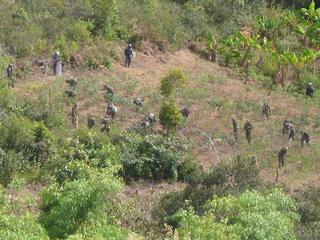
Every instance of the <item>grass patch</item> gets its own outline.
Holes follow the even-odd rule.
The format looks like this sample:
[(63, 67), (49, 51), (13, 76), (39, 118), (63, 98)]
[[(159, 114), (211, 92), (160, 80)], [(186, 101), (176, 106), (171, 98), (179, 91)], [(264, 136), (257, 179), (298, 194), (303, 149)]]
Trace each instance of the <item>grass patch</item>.
[(196, 87), (198, 88), (188, 88), (183, 91), (182, 96), (185, 98), (189, 98), (193, 100), (202, 102), (212, 95), (213, 93), (210, 89), (206, 88), (202, 88)]
[(214, 111), (218, 111), (224, 115), (225, 115), (231, 112), (232, 108), (232, 106), (231, 102), (227, 99), (218, 96), (214, 96), (209, 102), (209, 106), (210, 110)]

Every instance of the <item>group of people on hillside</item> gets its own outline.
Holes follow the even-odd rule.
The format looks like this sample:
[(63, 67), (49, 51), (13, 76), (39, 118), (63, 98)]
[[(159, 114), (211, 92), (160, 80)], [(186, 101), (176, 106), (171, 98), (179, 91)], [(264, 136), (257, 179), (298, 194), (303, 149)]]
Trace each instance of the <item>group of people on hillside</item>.
[[(286, 119), (283, 124), (282, 133), (283, 136), (287, 135), (289, 141), (295, 141), (296, 129), (294, 125), (293, 121), (289, 120)], [(252, 136), (253, 126), (248, 119), (245, 123), (243, 128), (245, 135), (248, 144), (251, 144), (252, 140)], [(284, 167), (284, 163), (286, 155), (288, 151), (288, 147), (286, 146), (282, 146), (279, 151), (278, 154), (278, 169)], [(232, 120), (232, 127), (233, 125), (232, 135), (235, 142), (237, 142), (239, 137), (239, 131), (240, 125), (234, 117), (230, 120)], [(301, 131), (301, 136), (300, 141), (302, 149), (306, 143), (308, 147), (309, 145), (310, 147), (310, 135), (305, 131)], [(268, 121), (270, 117), (271, 110), (270, 106), (266, 103), (264, 103), (262, 107), (262, 115), (264, 115), (265, 116)], [(307, 90), (309, 94), (313, 94), (313, 88), (312, 91), (310, 90), (311, 84), (308, 84), (309, 89)]]
[[(52, 64), (53, 70), (53, 72), (55, 76), (61, 76), (62, 74), (62, 65), (61, 56), (59, 51), (55, 51), (52, 57), (53, 65)], [(125, 59), (125, 65), (126, 67), (130, 67), (131, 63), (135, 56), (135, 52), (133, 48), (132, 44), (128, 44), (124, 51)], [(8, 80), (8, 85), (11, 87), (15, 87), (13, 63), (10, 63), (7, 67), (6, 71)]]
[[(103, 126), (102, 130), (108, 132), (109, 132), (111, 123), (114, 118), (117, 108), (110, 102), (107, 108), (107, 113), (106, 117), (102, 121)], [(52, 58), (53, 62), (53, 72), (55, 76), (61, 76), (62, 70), (61, 56), (59, 51), (55, 51)], [(131, 63), (135, 56), (135, 52), (133, 48), (132, 44), (128, 44), (124, 51), (125, 61), (125, 66), (130, 67)], [(285, 120), (283, 127), (283, 134), (289, 134), (289, 140), (294, 140), (295, 133), (295, 129), (292, 122)], [(77, 80), (72, 78), (67, 79), (67, 83), (69, 84), (69, 89), (66, 90), (66, 93), (70, 99), (76, 97), (76, 90)], [(11, 87), (15, 87), (14, 70), (13, 63), (10, 63), (6, 70), (8, 81), (8, 85)], [(252, 133), (253, 125), (247, 120), (244, 126), (244, 130), (247, 141), (250, 144), (252, 140)], [(284, 166), (284, 159), (289, 147), (284, 146), (283, 145), (278, 153), (279, 168)], [(72, 124), (75, 128), (78, 126), (77, 109), (77, 105), (75, 104), (72, 109)], [(305, 92), (306, 96), (310, 97), (314, 97), (314, 88), (311, 82), (309, 82), (306, 87)], [(233, 130), (233, 135), (236, 142), (238, 139), (238, 133), (239, 125), (234, 118), (232, 118)], [(268, 120), (270, 115), (270, 107), (266, 102), (262, 108), (262, 113)], [(309, 134), (303, 131), (301, 138), (301, 142), (302, 148), (305, 142), (309, 145), (310, 139)], [(137, 108), (137, 112), (141, 108), (143, 103), (143, 99), (137, 98), (133, 100)], [(91, 128), (95, 125), (95, 119), (90, 115), (88, 119), (88, 127)], [(184, 109), (180, 111), (182, 112), (183, 116), (187, 118), (190, 113), (188, 109)], [(113, 91), (110, 86), (106, 86), (104, 90), (113, 95)], [(147, 122), (150, 126), (153, 122), (148, 120)], [(111, 121), (108, 116), (111, 116)]]

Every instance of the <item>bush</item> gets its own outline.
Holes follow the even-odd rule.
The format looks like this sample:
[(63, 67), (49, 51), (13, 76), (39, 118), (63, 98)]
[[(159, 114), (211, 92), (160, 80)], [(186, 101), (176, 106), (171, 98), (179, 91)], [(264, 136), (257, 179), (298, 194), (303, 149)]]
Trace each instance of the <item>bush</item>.
[(89, 179), (83, 178), (73, 181), (66, 181), (61, 185), (54, 183), (41, 192), (41, 213), (38, 221), (44, 226), (47, 231), (50, 238), (65, 238), (69, 235), (74, 234), (80, 227), (80, 226), (96, 213), (100, 211), (105, 211), (112, 208), (111, 202), (110, 201), (121, 188), (121, 182), (113, 176), (115, 170), (105, 170), (101, 172), (94, 170), (93, 169)]
[(18, 163), (19, 158), (15, 159), (15, 157), (17, 157), (14, 153), (10, 152), (8, 154), (3, 150), (0, 147), (0, 183), (5, 187), (7, 187), (11, 182), (13, 178), (15, 171), (17, 171), (18, 166), (17, 162)]
[[(120, 240), (127, 239), (129, 232), (130, 231), (115, 225), (115, 224), (110, 223), (108, 219), (104, 216), (99, 217), (99, 218), (89, 221), (82, 226), (80, 227), (82, 228), (77, 231), (77, 233), (68, 237), (68, 240), (76, 240), (97, 239), (107, 239)], [(139, 239), (141, 238), (137, 238), (137, 240)]]
[(31, 214), (24, 215), (19, 217), (9, 214), (5, 214), (4, 215), (2, 211), (0, 218), (1, 227), (0, 228), (0, 238), (8, 240), (23, 240), (27, 239), (32, 240), (47, 240), (51, 239), (47, 236), (45, 229), (36, 221), (36, 217)]
[(181, 164), (183, 153), (186, 149), (186, 147), (182, 141), (175, 137), (165, 137), (153, 134), (143, 136), (133, 132), (126, 132), (122, 137), (119, 144), (121, 145), (123, 152), (123, 157), (122, 162), (123, 168), (122, 175), (126, 180), (139, 179), (139, 178), (146, 179), (152, 179), (157, 180), (164, 179), (177, 180), (178, 176), (178, 169)]
[(161, 125), (165, 127), (169, 132), (174, 132), (178, 126), (182, 124), (183, 122), (183, 117), (178, 106), (177, 105), (174, 100), (171, 99), (164, 102), (163, 103), (160, 109), (159, 117)]
[(191, 211), (182, 211), (174, 216), (179, 219), (179, 227), (176, 234), (183, 239), (187, 238), (194, 239), (221, 239), (255, 239), (259, 240), (284, 239), (295, 239), (294, 228), (299, 219), (295, 203), (291, 198), (275, 188), (271, 193), (265, 195), (257, 192), (246, 192), (237, 197), (231, 196), (213, 199), (209, 204), (208, 210), (204, 216), (197, 216)]
[[(143, 39), (151, 42), (157, 44), (160, 50), (163, 51), (171, 44), (172, 47), (178, 48), (182, 47), (188, 40), (188, 33), (189, 29), (185, 28), (182, 23), (181, 13), (181, 9), (178, 5), (156, 0), (147, 1), (139, 0), (130, 0), (126, 1), (120, 1), (120, 13), (121, 11), (120, 20), (130, 29), (138, 29), (137, 31), (133, 31), (133, 35), (139, 35), (134, 39)], [(135, 14), (135, 19), (125, 17), (131, 15), (133, 11)]]
[(25, 154), (30, 162), (35, 163), (42, 164), (52, 157), (55, 153), (55, 140), (53, 134), (45, 127), (43, 123), (38, 123), (37, 121), (34, 125), (33, 129), (33, 133), (34, 141), (26, 148), (25, 153)]
[(0, 198), (0, 239), (13, 240), (23, 240), (27, 239), (34, 240), (50, 240), (46, 233), (45, 229), (43, 229), (41, 225), (37, 223), (35, 216), (31, 214), (24, 215), (20, 216), (16, 216), (8, 210), (11, 206), (6, 203), (2, 188), (1, 187)]
[(34, 89), (32, 89), (35, 98), (23, 98), (21, 97), (16, 99), (14, 104), (12, 104), (12, 112), (18, 115), (21, 115), (26, 117), (33, 121), (40, 121), (44, 123), (48, 128), (58, 127), (62, 126), (65, 120), (63, 116), (63, 108), (65, 105), (64, 99), (60, 89), (56, 90), (53, 86), (49, 87), (43, 84), (34, 85)]
[(6, 151), (13, 150), (17, 152), (22, 152), (26, 150), (28, 146), (33, 143), (34, 139), (33, 132), (33, 125), (31, 121), (26, 118), (13, 115), (9, 115), (0, 122), (0, 135), (2, 136), (0, 140), (0, 147)]
[(104, 134), (97, 131), (91, 131), (86, 128), (82, 128), (75, 132), (71, 137), (67, 138), (62, 149), (62, 155), (66, 160), (67, 162), (76, 161), (82, 161), (95, 168), (106, 168), (111, 166), (118, 162), (120, 158), (118, 150), (116, 146), (111, 143), (107, 135)]
[(53, 149), (54, 145), (54, 137), (45, 126), (41, 123), (33, 123), (26, 118), (13, 115), (8, 115), (0, 124), (0, 132), (3, 137), (0, 143), (1, 148), (5, 151), (12, 151), (23, 154), (25, 161), (33, 163), (42, 164), (54, 153)]
[[(153, 215), (159, 222), (164, 223), (172, 224), (172, 216), (181, 208), (187, 210), (190, 206), (195, 210), (197, 214), (204, 214), (206, 210), (206, 204), (208, 200), (212, 199), (216, 196), (225, 196), (229, 194), (237, 195), (247, 190), (261, 189), (261, 181), (255, 159), (249, 155), (245, 157), (239, 157), (229, 162), (224, 163), (220, 163), (208, 172), (203, 173), (200, 177), (196, 178), (197, 181), (191, 182), (183, 191), (179, 192), (171, 193), (162, 197), (157, 205), (153, 210)], [(174, 225), (178, 224), (173, 222)]]
[(89, 30), (93, 27), (87, 22), (82, 20), (78, 20), (73, 24), (68, 24), (67, 27), (70, 27), (66, 29), (68, 38), (77, 43), (81, 46), (85, 46), (86, 44), (90, 44), (92, 40), (90, 31)]
[(170, 97), (172, 94), (175, 95), (176, 95), (177, 90), (185, 86), (186, 82), (186, 78), (182, 70), (176, 69), (171, 69), (161, 81), (161, 83), (160, 90), (162, 95), (166, 97)]
[(240, 240), (241, 238), (234, 233), (231, 228), (223, 224), (215, 222), (215, 220), (213, 216), (209, 214), (205, 216), (199, 216), (195, 215), (193, 210), (191, 209), (188, 211), (182, 210), (173, 217), (179, 222), (179, 227), (176, 231), (176, 235), (181, 239), (193, 239), (198, 240), (203, 239), (207, 240), (212, 239), (235, 240)]
[(70, 181), (85, 180), (90, 178), (90, 175), (94, 174), (94, 170), (86, 164), (85, 163), (73, 161), (74, 162), (68, 162), (55, 172), (55, 177), (56, 181), (60, 184), (62, 184), (66, 181)]
[(320, 189), (318, 188), (310, 188), (304, 192), (299, 202), (299, 210), (301, 217), (301, 223), (306, 224), (308, 224), (312, 222), (320, 222)]
[(198, 159), (194, 156), (188, 156), (182, 163), (178, 168), (179, 178), (179, 180), (187, 182), (191, 184), (199, 181), (200, 178), (202, 174), (202, 170)]
[(296, 197), (298, 204), (298, 211), (301, 217), (300, 223), (297, 228), (297, 234), (300, 239), (308, 240), (319, 239), (320, 235), (319, 227), (320, 225), (320, 188), (316, 188), (312, 188), (306, 189), (303, 193)]

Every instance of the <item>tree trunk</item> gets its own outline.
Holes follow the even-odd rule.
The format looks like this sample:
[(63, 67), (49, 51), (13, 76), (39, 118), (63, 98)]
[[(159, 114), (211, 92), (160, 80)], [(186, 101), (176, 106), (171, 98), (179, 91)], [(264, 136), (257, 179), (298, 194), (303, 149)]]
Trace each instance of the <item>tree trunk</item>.
[(279, 85), (283, 87), (284, 87), (284, 77), (283, 68), (284, 67), (280, 66), (277, 71), (273, 82), (274, 84)]
[(209, 60), (212, 62), (216, 63), (216, 52), (214, 51), (210, 51)]
[(241, 64), (241, 66), (244, 66), (247, 61), (251, 48), (252, 47), (248, 46), (245, 52), (245, 54), (242, 59)]

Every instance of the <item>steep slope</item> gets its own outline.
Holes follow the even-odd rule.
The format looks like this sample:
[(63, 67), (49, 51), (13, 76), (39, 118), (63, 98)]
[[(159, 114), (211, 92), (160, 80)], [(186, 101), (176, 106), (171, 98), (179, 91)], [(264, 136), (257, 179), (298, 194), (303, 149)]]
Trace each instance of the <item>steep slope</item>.
[[(61, 79), (56, 79), (52, 76), (46, 76), (39, 74), (27, 77), (23, 82), (19, 82), (17, 91), (29, 95), (43, 84), (48, 83), (55, 94), (64, 96), (63, 92), (66, 88), (65, 77), (72, 75), (79, 79), (78, 101), (79, 105), (81, 124), (86, 124), (87, 115), (92, 114), (97, 117), (101, 117), (105, 114), (106, 105), (101, 88), (105, 82), (111, 85), (117, 93), (113, 100), (119, 109), (116, 124), (119, 128), (124, 129), (140, 121), (147, 112), (158, 112), (162, 99), (159, 93), (160, 80), (169, 68), (182, 68), (188, 77), (188, 87), (178, 96), (181, 107), (185, 104), (190, 107), (191, 115), (182, 128), (178, 132), (179, 136), (191, 140), (193, 148), (192, 152), (199, 160), (204, 168), (208, 169), (219, 161), (224, 161), (239, 154), (249, 154), (257, 156), (265, 181), (274, 181), (277, 165), (277, 153), (282, 145), (290, 146), (286, 162), (286, 172), (282, 172), (279, 181), (287, 184), (293, 189), (306, 184), (318, 184), (320, 170), (318, 145), (320, 120), (318, 115), (319, 107), (315, 101), (301, 97), (296, 98), (279, 89), (271, 91), (263, 88), (261, 83), (252, 80), (246, 85), (230, 69), (224, 68), (202, 59), (188, 50), (182, 50), (169, 54), (154, 54), (152, 48), (138, 53), (131, 68), (126, 68), (120, 63), (115, 63), (111, 70), (65, 72)], [(296, 142), (288, 142), (287, 137), (283, 137), (281, 131), (284, 119), (293, 119), (298, 130), (306, 130), (311, 134), (312, 142), (310, 147), (301, 148), (299, 142), (300, 136), (298, 132)], [(240, 129), (241, 135), (238, 143), (233, 144), (231, 140), (231, 117), (236, 117), (241, 125)], [(253, 143), (248, 146), (243, 133), (243, 125), (248, 118), (253, 125)], [(265, 120), (261, 114), (261, 106), (264, 101), (268, 102), (271, 107), (272, 115), (269, 121)], [(141, 112), (137, 113), (132, 102), (133, 98), (138, 96), (145, 98), (145, 105)], [(70, 112), (71, 103), (66, 100), (66, 115)], [(119, 53), (123, 52), (119, 48)]]

